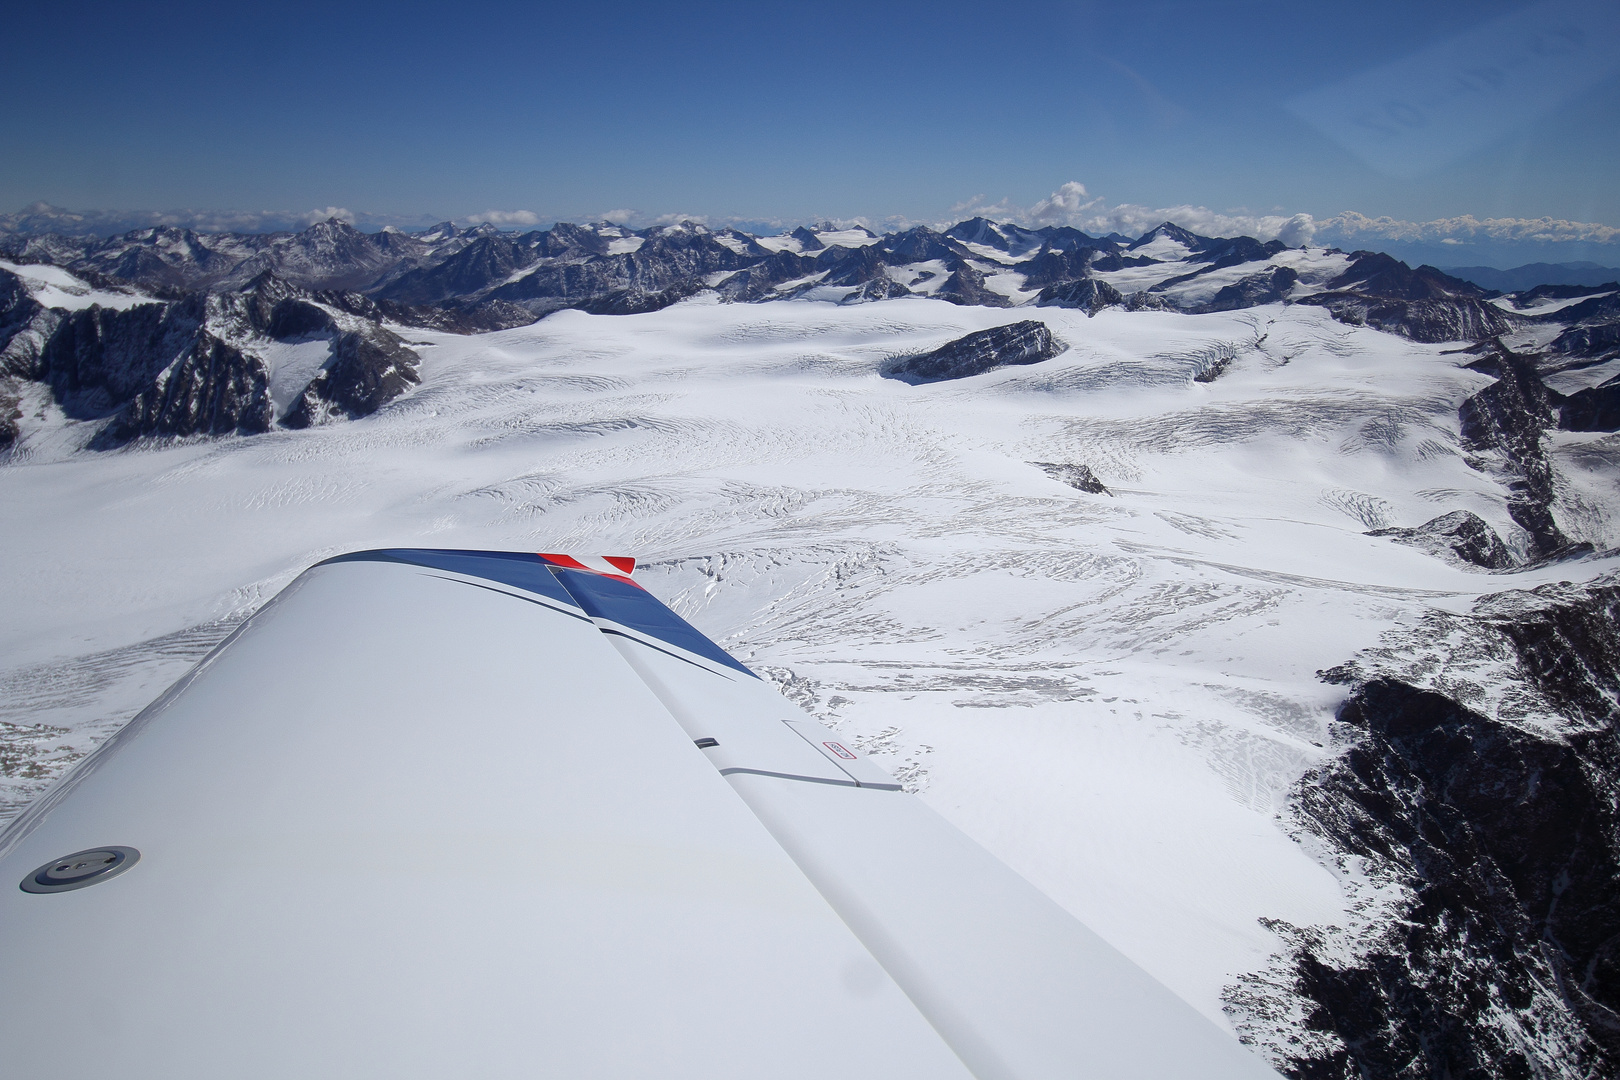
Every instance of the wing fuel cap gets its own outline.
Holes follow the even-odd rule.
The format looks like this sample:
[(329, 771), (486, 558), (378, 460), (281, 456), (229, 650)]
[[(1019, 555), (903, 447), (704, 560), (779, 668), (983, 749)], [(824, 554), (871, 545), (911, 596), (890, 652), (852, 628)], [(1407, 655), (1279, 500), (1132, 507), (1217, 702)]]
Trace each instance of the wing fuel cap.
[(20, 883), (20, 889), (30, 893), (52, 893), (69, 891), (89, 886), (119, 875), (134, 865), (140, 858), (140, 854), (135, 848), (120, 846), (108, 846), (78, 852), (59, 858), (40, 867)]

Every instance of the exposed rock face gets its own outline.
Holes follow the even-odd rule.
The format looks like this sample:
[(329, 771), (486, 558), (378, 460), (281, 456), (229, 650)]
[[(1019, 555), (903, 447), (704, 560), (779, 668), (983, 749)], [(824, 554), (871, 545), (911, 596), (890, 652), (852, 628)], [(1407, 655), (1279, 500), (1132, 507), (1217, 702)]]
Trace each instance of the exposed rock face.
[(1560, 408), (1558, 425), (1561, 429), (1576, 431), (1601, 431), (1612, 432), (1620, 429), (1620, 382), (1611, 380), (1601, 385), (1581, 390), (1565, 398)]
[(1124, 297), (1112, 286), (1103, 281), (1091, 278), (1081, 278), (1045, 288), (1038, 295), (1036, 302), (1038, 306), (1053, 306), (1077, 308), (1086, 311), (1089, 316), (1093, 316), (1105, 307), (1123, 305)]
[(1463, 447), (1476, 451), (1495, 452), (1500, 455), (1499, 466), (1510, 492), (1508, 507), (1512, 519), (1530, 534), (1534, 555), (1546, 557), (1562, 554), (1571, 543), (1558, 527), (1550, 509), (1555, 496), (1552, 465), (1543, 443), (1543, 430), (1554, 425), (1554, 397), (1540, 379), (1530, 358), (1501, 349), (1487, 360), (1496, 365), (1499, 380), (1465, 400), (1459, 411)]
[(1348, 324), (1370, 326), (1423, 342), (1476, 341), (1510, 332), (1526, 320), (1487, 302), (1492, 293), (1426, 265), (1413, 269), (1386, 254), (1357, 251), (1349, 268), (1327, 283), (1327, 291), (1300, 300), (1327, 308), (1335, 319)]
[(1214, 312), (1243, 309), (1264, 304), (1284, 302), (1298, 280), (1298, 273), (1290, 267), (1276, 267), (1271, 270), (1246, 277), (1217, 291), (1210, 300), (1193, 310), (1197, 312)]
[(1069, 346), (1054, 337), (1044, 323), (1032, 320), (1014, 323), (966, 335), (926, 354), (902, 358), (892, 362), (884, 372), (886, 376), (914, 383), (941, 381), (969, 377), (1004, 366), (1034, 364), (1062, 354)]
[(1620, 320), (1612, 323), (1571, 327), (1553, 341), (1552, 350), (1568, 355), (1584, 357), (1596, 360), (1610, 359), (1620, 355)]
[(9, 449), (19, 435), (17, 420), (21, 417), (22, 413), (17, 396), (4, 386), (0, 384), (0, 452)]
[(1172, 305), (1161, 296), (1145, 291), (1139, 291), (1125, 296), (1123, 306), (1128, 311), (1155, 310), (1173, 310)]
[(330, 359), (284, 422), (299, 427), (326, 416), (367, 415), (417, 382), (415, 353), (381, 324), (378, 306), (357, 294), (311, 294), (270, 273), (262, 273), (242, 289), (211, 294), (192, 293), (177, 301), (140, 304), (121, 311), (94, 306), (75, 311), (45, 310), (5, 294), (6, 281), (0, 277), (0, 314), (11, 337), (0, 351), (7, 374), (45, 383), (66, 414), (75, 419), (107, 421), (89, 444), (94, 449), (112, 448), (142, 436), (253, 434), (269, 430), (276, 420), (264, 347), (271, 342), (325, 339), (331, 343)]
[(869, 279), (853, 292), (845, 296), (840, 303), (849, 304), (890, 299), (911, 295), (911, 291), (905, 286), (891, 279), (886, 274)]
[(1549, 315), (1541, 317), (1541, 321), (1570, 324), (1551, 344), (1551, 352), (1594, 361), (1608, 360), (1620, 355), (1620, 295), (1610, 293), (1596, 296)]
[(1436, 612), (1421, 626), (1323, 677), (1353, 685), (1339, 718), (1346, 749), (1295, 787), (1292, 815), (1301, 828), (1324, 840), (1358, 885), (1359, 923), (1346, 928), (1273, 926), (1290, 945), (1271, 972), (1230, 993), (1240, 1029), (1261, 1040), (1258, 1018), (1289, 999), (1303, 1003), (1305, 1038), (1268, 1048), (1287, 1073), (1309, 1080), (1547, 1077), (1585, 1080), (1620, 1072), (1620, 707), (1620, 578), (1610, 575), (1581, 588), (1555, 586), (1485, 597), (1468, 616)]
[(1190, 232), (1184, 228), (1167, 221), (1150, 230), (1128, 245), (1125, 250), (1132, 251), (1147, 246), (1157, 240), (1166, 239), (1181, 243), (1195, 253), (1203, 248), (1206, 239)]
[(700, 282), (688, 281), (679, 283), (663, 290), (649, 291), (634, 287), (619, 290), (575, 306), (580, 310), (595, 314), (618, 315), (638, 314), (660, 310), (702, 291)]
[(1341, 274), (1327, 283), (1329, 290), (1356, 290), (1365, 295), (1405, 300), (1445, 299), (1458, 297), (1487, 298), (1493, 294), (1463, 279), (1448, 276), (1433, 266), (1422, 265), (1414, 269), (1386, 254), (1359, 250), (1353, 254), (1350, 266)]
[(800, 243), (800, 252), (819, 251), (826, 246), (815, 233), (803, 226), (799, 226), (789, 235)]
[[(860, 286), (890, 281), (887, 264), (881, 251), (874, 245), (855, 249), (831, 247), (814, 260), (818, 266), (827, 268), (827, 273), (818, 284), (832, 286)], [(905, 295), (908, 290), (893, 295)]]
[(919, 226), (894, 235), (871, 247), (881, 253), (889, 265), (900, 265), (935, 260), (953, 261), (971, 256), (971, 251), (951, 238), (926, 227)]
[(1099, 480), (1087, 465), (1079, 464), (1040, 462), (1030, 462), (1048, 474), (1051, 478), (1082, 492), (1112, 496), (1112, 492)]
[(111, 448), (138, 436), (256, 434), (269, 430), (274, 416), (268, 390), (269, 374), (264, 362), (203, 330), (181, 357), (156, 375), (151, 386), (140, 391), (96, 438), (91, 448)]
[(1488, 523), (1470, 511), (1459, 510), (1435, 518), (1415, 528), (1386, 528), (1369, 531), (1368, 535), (1389, 537), (1437, 556), (1458, 560), (1488, 569), (1506, 569), (1516, 564), (1511, 552)]
[(1094, 249), (1083, 249), (1071, 251), (1044, 250), (1034, 257), (1017, 265), (1017, 269), (1024, 274), (1026, 289), (1041, 289), (1086, 278), (1091, 260), (1096, 253)]
[(9, 272), (0, 269), (0, 379), (6, 376), (37, 377), (39, 352), (60, 321), (62, 313), (45, 309), (31, 295), (20, 278)]
[(206, 311), (206, 301), (200, 297), (188, 301), (139, 305), (122, 311), (93, 307), (67, 313), (41, 351), (36, 372), (30, 373), (48, 384), (67, 414), (79, 419), (95, 419), (106, 415), (154, 385), (161, 372), (187, 355), (199, 339)]
[(727, 300), (750, 302), (767, 298), (777, 286), (818, 273), (820, 268), (816, 260), (785, 251), (773, 254), (762, 261), (729, 276), (716, 289)]
[(951, 264), (951, 272), (942, 286), (934, 294), (935, 298), (972, 306), (1007, 307), (1012, 305), (1007, 297), (992, 291), (986, 287), (984, 274), (965, 262), (958, 260)]
[(369, 415), (421, 381), (416, 369), (417, 357), (398, 337), (385, 329), (377, 328), (371, 332), (349, 331), (341, 334), (333, 344), (332, 357), (325, 368), (309, 384), (283, 422), (288, 428), (303, 428), (333, 417), (352, 418)]
[(1427, 343), (1480, 340), (1511, 332), (1521, 321), (1491, 304), (1468, 297), (1431, 300), (1404, 300), (1367, 296), (1356, 293), (1322, 293), (1299, 301), (1326, 307), (1335, 319), (1350, 325), (1371, 327)]

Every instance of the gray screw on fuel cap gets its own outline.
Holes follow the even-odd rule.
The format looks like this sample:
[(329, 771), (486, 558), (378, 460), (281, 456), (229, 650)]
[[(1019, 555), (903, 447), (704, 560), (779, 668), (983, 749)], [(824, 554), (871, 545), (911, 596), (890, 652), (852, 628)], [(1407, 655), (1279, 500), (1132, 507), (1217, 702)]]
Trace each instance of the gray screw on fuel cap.
[(70, 891), (101, 882), (124, 872), (139, 860), (140, 854), (135, 848), (120, 846), (107, 846), (78, 852), (57, 859), (40, 867), (21, 882), (20, 887), (23, 891), (33, 893), (52, 893)]

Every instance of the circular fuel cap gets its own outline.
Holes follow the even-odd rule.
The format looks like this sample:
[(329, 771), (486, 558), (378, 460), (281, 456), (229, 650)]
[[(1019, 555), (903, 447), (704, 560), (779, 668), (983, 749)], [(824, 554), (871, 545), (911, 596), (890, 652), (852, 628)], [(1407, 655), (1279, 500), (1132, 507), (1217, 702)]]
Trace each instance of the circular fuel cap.
[(116, 876), (133, 866), (141, 856), (135, 848), (120, 846), (108, 846), (78, 852), (59, 858), (40, 867), (21, 882), (20, 887), (23, 891), (33, 893), (52, 893), (69, 891), (89, 886)]

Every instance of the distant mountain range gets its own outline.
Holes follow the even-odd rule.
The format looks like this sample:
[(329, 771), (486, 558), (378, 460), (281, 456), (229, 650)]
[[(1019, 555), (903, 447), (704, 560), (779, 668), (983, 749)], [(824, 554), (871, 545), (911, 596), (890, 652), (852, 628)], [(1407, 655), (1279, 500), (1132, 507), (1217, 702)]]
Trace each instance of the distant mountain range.
[(1531, 289), (1539, 285), (1571, 285), (1592, 286), (1620, 282), (1620, 269), (1583, 261), (1564, 263), (1533, 263), (1505, 270), (1480, 266), (1447, 267), (1445, 272), (1486, 288), (1503, 292), (1511, 292)]
[(1053, 226), (1037, 229), (976, 217), (940, 231), (921, 226), (880, 236), (863, 228), (803, 227), (772, 237), (688, 222), (639, 230), (601, 221), (520, 233), (442, 223), (420, 231), (363, 232), (334, 218), (296, 232), (208, 233), (164, 225), (109, 237), (23, 231), (0, 232), (0, 418), (0, 446), (16, 437), (5, 416), (22, 383), (43, 384), (70, 417), (107, 420), (94, 445), (110, 447), (140, 436), (247, 433), (367, 414), (415, 385), (417, 355), (400, 335), (410, 327), (468, 333), (522, 325), (563, 309), (626, 316), (705, 296), (709, 302), (818, 301), (849, 304), (913, 297), (984, 307), (1156, 310), (1198, 314), (1277, 304), (1315, 304), (1347, 324), (1370, 326), (1423, 342), (1473, 342), (1526, 331), (1569, 364), (1594, 363), (1620, 352), (1620, 300), (1614, 287), (1566, 281), (1568, 268), (1519, 268), (1509, 291), (1428, 266), (1411, 267), (1383, 253), (1287, 247), (1280, 241), (1200, 236), (1168, 221), (1135, 238)]

